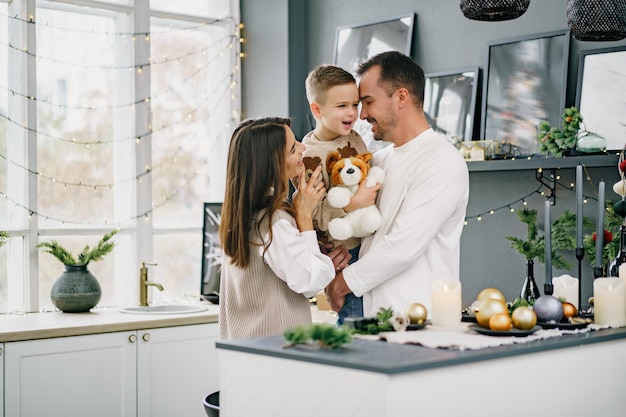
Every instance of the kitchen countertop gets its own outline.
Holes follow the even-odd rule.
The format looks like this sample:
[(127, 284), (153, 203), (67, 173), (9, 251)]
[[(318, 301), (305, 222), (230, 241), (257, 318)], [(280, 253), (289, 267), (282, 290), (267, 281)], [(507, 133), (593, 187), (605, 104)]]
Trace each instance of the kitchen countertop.
[(148, 329), (210, 323), (217, 323), (218, 319), (219, 305), (207, 304), (208, 310), (195, 313), (171, 314), (130, 314), (120, 312), (118, 308), (95, 308), (86, 313), (74, 313), (50, 312), (0, 315), (0, 343), (61, 337)]
[(314, 346), (298, 346), (286, 349), (281, 346), (285, 344), (284, 338), (280, 336), (262, 338), (218, 341), (216, 345), (219, 349), (236, 351), (280, 358), (387, 374), (395, 374), (443, 367), (540, 352), (618, 340), (626, 339), (626, 328), (610, 328), (583, 333), (562, 335), (558, 337), (525, 343), (474, 350), (433, 349), (416, 345), (398, 344), (376, 341), (354, 340), (342, 349), (330, 350), (320, 349)]

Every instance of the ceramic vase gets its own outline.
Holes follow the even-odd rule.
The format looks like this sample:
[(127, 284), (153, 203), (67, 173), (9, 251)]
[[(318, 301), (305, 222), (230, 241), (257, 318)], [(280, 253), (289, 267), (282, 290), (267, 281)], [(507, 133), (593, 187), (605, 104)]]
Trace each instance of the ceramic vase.
[(65, 270), (57, 279), (53, 284), (51, 291), (51, 299), (54, 305), (60, 310), (67, 313), (74, 313), (87, 312), (99, 302), (102, 294), (100, 285), (95, 276), (87, 269), (87, 265), (66, 265)]

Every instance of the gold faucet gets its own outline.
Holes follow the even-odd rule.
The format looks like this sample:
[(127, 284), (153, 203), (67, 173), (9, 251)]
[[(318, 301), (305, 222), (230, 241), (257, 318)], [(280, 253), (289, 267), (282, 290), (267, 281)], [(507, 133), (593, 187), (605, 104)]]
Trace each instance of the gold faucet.
[(148, 286), (153, 286), (160, 290), (158, 291), (163, 291), (163, 286), (159, 283), (148, 281), (148, 269), (145, 262), (142, 262), (142, 265), (140, 269), (139, 292), (139, 306), (148, 306)]

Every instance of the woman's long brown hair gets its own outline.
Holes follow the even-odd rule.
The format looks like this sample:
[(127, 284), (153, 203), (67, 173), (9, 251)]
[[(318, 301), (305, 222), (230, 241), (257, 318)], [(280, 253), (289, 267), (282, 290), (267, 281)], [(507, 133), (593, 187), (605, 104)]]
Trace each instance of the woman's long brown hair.
[(257, 230), (264, 221), (269, 222), (270, 240), (263, 245), (267, 248), (272, 241), (271, 222), (273, 214), (280, 209), (285, 209), (292, 213), (287, 198), (289, 187), (285, 168), (286, 152), (286, 130), (290, 125), (289, 119), (275, 117), (244, 120), (234, 131), (230, 142), (227, 166), (226, 187), (219, 228), (219, 238), (225, 254), (229, 256), (235, 266), (246, 269), (250, 263), (250, 254), (251, 248), (250, 233), (256, 217), (262, 210), (262, 215), (256, 226)]

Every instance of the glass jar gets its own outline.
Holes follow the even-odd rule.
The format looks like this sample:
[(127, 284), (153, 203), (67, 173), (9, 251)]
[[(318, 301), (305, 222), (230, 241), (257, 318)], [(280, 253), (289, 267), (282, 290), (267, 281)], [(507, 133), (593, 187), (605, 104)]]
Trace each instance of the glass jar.
[(607, 145), (607, 140), (603, 137), (594, 133), (588, 132), (578, 138), (577, 145), (577, 150), (584, 153), (590, 153), (601, 152), (605, 150)]

